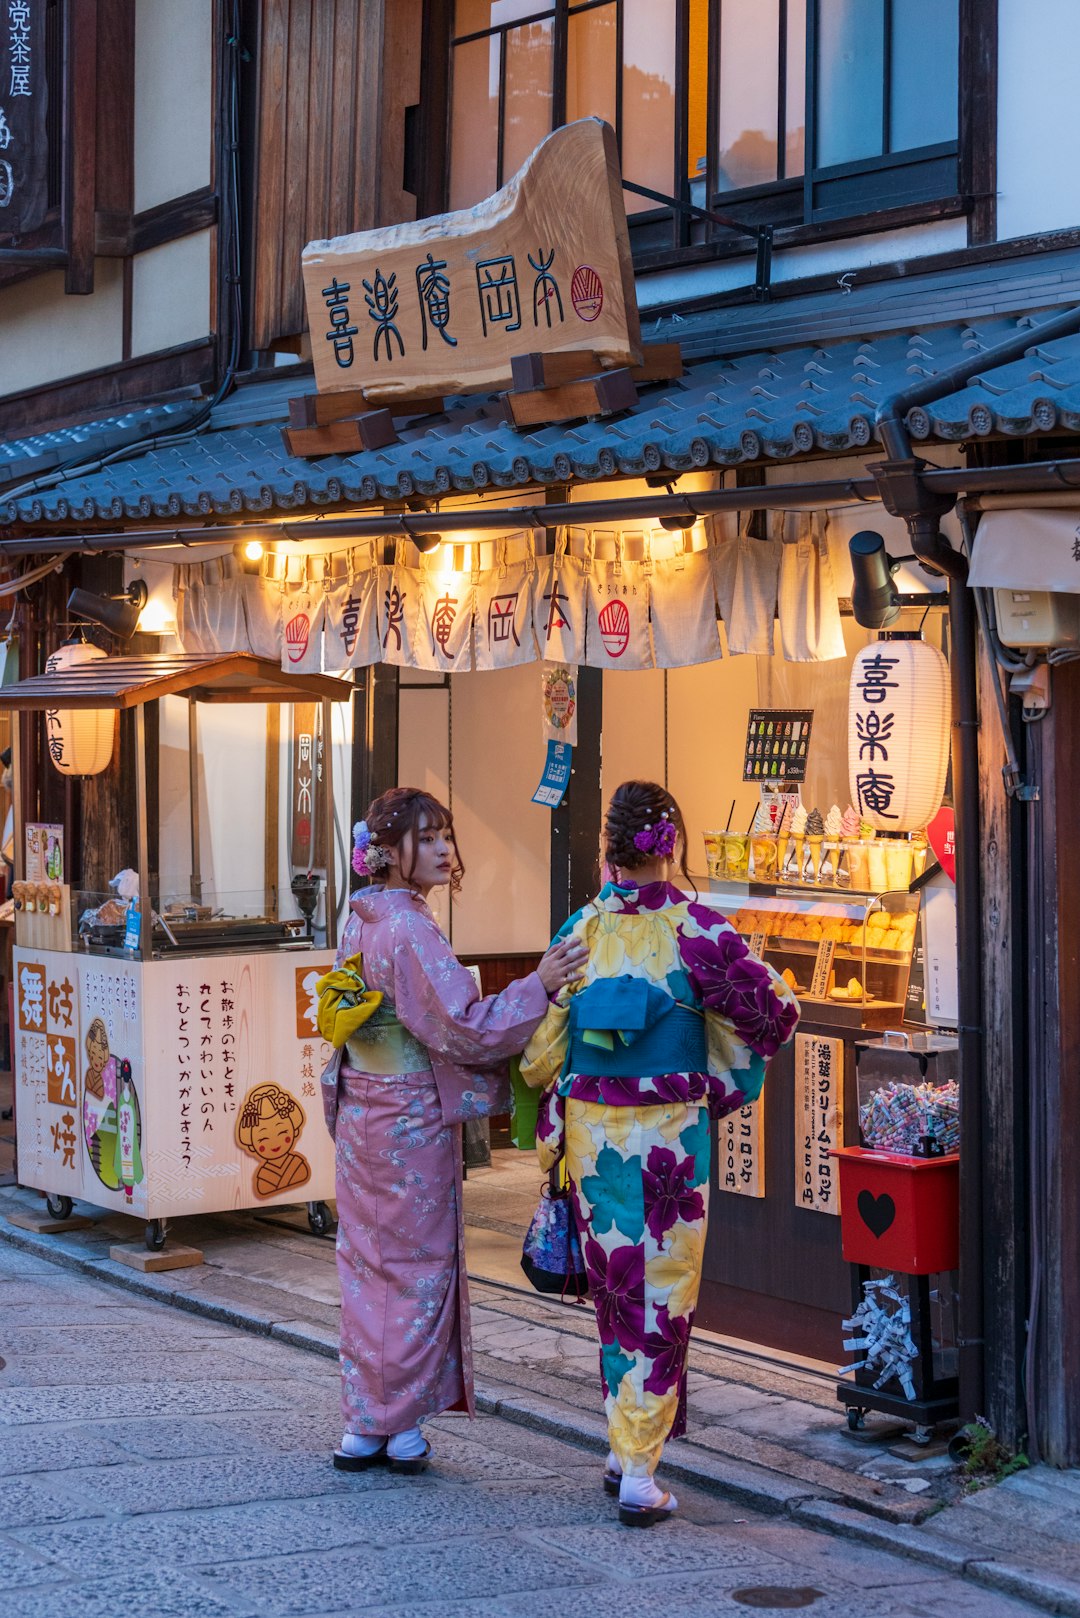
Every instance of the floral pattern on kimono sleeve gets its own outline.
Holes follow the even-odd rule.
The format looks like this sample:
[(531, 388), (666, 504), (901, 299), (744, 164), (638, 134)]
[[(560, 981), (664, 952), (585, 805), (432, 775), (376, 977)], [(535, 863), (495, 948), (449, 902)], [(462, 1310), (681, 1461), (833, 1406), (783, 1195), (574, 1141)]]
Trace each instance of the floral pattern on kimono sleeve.
[(520, 1052), (549, 1007), (546, 991), (536, 972), (512, 983), (499, 994), (482, 998), (471, 973), (457, 959), (450, 945), (425, 906), (399, 910), (393, 917), (393, 1001), (399, 1021), (436, 1057), (452, 1062), (480, 1067), (495, 1066)]
[(800, 1014), (797, 1000), (779, 974), (753, 954), (739, 934), (716, 913), (698, 905), (689, 904), (686, 915), (692, 926), (679, 928), (680, 951), (693, 991), (706, 1011), (716, 1013), (730, 1024), (733, 1034), (759, 1056), (770, 1058), (792, 1038)]
[(520, 1077), (529, 1088), (542, 1089), (555, 1083), (561, 1073), (567, 1055), (569, 1014), (566, 1006), (551, 1003), (542, 1021), (527, 1043), (520, 1067)]

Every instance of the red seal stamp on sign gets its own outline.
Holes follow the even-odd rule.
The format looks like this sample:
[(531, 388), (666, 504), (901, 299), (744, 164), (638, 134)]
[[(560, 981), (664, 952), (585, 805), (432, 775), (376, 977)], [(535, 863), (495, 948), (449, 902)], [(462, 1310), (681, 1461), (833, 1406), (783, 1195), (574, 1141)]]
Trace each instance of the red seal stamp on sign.
[(298, 613), (287, 622), (285, 629), (285, 640), (288, 657), (291, 663), (299, 663), (307, 652), (310, 630), (309, 616), (305, 613)]
[(588, 265), (582, 265), (575, 269), (571, 281), (570, 291), (572, 304), (577, 314), (583, 321), (591, 323), (597, 319), (602, 311), (604, 296), (602, 281), (596, 271)]
[(609, 656), (613, 658), (621, 657), (628, 647), (630, 635), (630, 620), (628, 608), (622, 600), (615, 599), (608, 602), (598, 615), (598, 622), (604, 647)]

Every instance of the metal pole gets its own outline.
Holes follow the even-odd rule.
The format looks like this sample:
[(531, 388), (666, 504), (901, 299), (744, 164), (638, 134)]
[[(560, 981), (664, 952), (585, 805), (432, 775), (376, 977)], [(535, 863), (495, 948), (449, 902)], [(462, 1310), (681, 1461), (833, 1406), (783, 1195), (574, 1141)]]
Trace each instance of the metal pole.
[(326, 874), (325, 897), (327, 947), (336, 949), (338, 941), (334, 826), (332, 704), (328, 697), (321, 700), (323, 772), (323, 800), (324, 838), (326, 850)]
[(201, 902), (202, 894), (201, 867), (201, 840), (198, 757), (198, 730), (197, 711), (195, 698), (188, 696), (188, 734), (189, 756), (188, 764), (189, 782), (191, 863), (190, 883), (192, 896), (197, 902)]
[(11, 715), (11, 731), (13, 812), (14, 844), (13, 850), (14, 862), (14, 880), (23, 880), (25, 875), (25, 822), (23, 798), (23, 784), (21, 776), (21, 729), (24, 715), (14, 711)]
[(135, 742), (137, 837), (137, 859), (140, 901), (140, 955), (143, 962), (151, 959), (153, 926), (149, 886), (148, 855), (148, 807), (146, 759), (145, 709), (140, 705), (134, 709)]

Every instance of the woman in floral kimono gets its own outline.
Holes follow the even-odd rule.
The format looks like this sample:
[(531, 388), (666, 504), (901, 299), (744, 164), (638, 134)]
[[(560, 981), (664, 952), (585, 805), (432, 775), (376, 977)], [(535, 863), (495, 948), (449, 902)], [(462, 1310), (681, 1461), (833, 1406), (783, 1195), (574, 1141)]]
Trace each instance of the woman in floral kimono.
[(507, 1059), (518, 1053), (547, 1010), (551, 995), (584, 966), (585, 952), (574, 940), (559, 941), (530, 975), (483, 999), (470, 972), (458, 962), (425, 901), (434, 887), (448, 884), (456, 891), (463, 874), (449, 811), (423, 791), (399, 787), (377, 798), (356, 830), (353, 863), (358, 872), (384, 879), (354, 896), (335, 970), (321, 981), (320, 1014), (351, 1028), (323, 1077), (324, 1110), (337, 1148), (338, 1264), (342, 1298), (340, 1355), (345, 1433), (333, 1464), (346, 1471), (387, 1463), (394, 1471), (420, 1471), (430, 1451), (418, 1424), (441, 1410), (474, 1408), (461, 1200), (461, 1121), (505, 1109), (509, 1097)]
[(547, 1086), (537, 1136), (542, 1166), (549, 1169), (563, 1149), (599, 1328), (601, 1380), (611, 1444), (604, 1481), (609, 1493), (619, 1493), (621, 1521), (645, 1527), (671, 1514), (678, 1503), (653, 1480), (666, 1438), (684, 1433), (687, 1356), (700, 1282), (706, 1227), (712, 1130), (710, 1122), (758, 1098), (766, 1060), (794, 1035), (798, 1006), (781, 977), (756, 957), (718, 911), (693, 899), (669, 881), (675, 851), (686, 843), (682, 813), (669, 793), (654, 783), (628, 781), (614, 793), (605, 820), (606, 861), (616, 880), (566, 923), (558, 938), (578, 938), (590, 952), (584, 976), (560, 992), (527, 1047), (522, 1075), (533, 1086)]

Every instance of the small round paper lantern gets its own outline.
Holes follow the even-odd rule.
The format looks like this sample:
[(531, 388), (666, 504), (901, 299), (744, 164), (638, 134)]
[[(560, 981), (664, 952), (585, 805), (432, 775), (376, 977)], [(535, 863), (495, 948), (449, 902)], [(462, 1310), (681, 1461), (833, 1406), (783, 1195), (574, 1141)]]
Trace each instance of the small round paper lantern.
[[(54, 766), (62, 774), (81, 777), (99, 774), (107, 768), (113, 755), (118, 715), (110, 710), (74, 710), (48, 709), (45, 714), (47, 752)], [(48, 658), (45, 672), (50, 673), (106, 658), (107, 654), (99, 648), (84, 642), (75, 642), (62, 647)]]
[(951, 720), (950, 678), (947, 660), (937, 648), (917, 640), (883, 640), (869, 644), (855, 656), (850, 683), (848, 735), (849, 781), (852, 804), (865, 820), (880, 831), (904, 832), (922, 830), (940, 807), (949, 760)]

